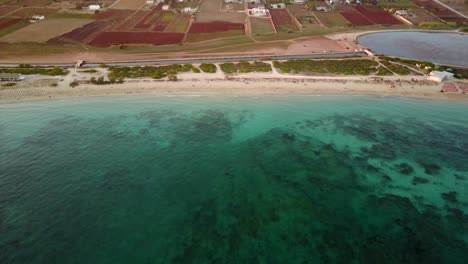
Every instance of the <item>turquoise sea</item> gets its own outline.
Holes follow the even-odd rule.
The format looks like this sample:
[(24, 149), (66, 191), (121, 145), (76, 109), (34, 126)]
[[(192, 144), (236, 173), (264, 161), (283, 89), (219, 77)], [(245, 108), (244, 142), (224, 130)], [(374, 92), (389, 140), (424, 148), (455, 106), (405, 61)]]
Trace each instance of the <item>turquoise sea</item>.
[(112, 97), (10, 104), (0, 106), (0, 263), (313, 263), (465, 263), (468, 258), (468, 103), (360, 96), (252, 97)]

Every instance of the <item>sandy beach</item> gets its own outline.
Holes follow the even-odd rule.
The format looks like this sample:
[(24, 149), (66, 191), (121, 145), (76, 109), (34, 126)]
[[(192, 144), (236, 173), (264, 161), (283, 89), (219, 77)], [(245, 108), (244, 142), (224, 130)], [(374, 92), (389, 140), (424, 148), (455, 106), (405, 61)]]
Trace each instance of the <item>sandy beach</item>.
[[(271, 73), (254, 73), (227, 75), (219, 71), (215, 74), (201, 73), (183, 73), (178, 75), (178, 81), (156, 80), (147, 78), (141, 79), (127, 79), (124, 84), (101, 85), (93, 85), (86, 81), (94, 74), (87, 74), (74, 69), (67, 76), (61, 77), (28, 76), (26, 80), (18, 83), (12, 87), (1, 87), (0, 92), (0, 103), (7, 103), (37, 100), (48, 100), (73, 97), (90, 97), (112, 95), (138, 95), (149, 94), (166, 96), (171, 95), (215, 95), (238, 96), (283, 95), (345, 94), (352, 95), (396, 96), (431, 99), (456, 100), (468, 100), (468, 95), (462, 94), (448, 94), (440, 92), (441, 84), (425, 80), (425, 76), (387, 76), (383, 77), (371, 76), (310, 76), (281, 74), (275, 71)], [(78, 81), (80, 85), (71, 89), (69, 84), (73, 81)]]

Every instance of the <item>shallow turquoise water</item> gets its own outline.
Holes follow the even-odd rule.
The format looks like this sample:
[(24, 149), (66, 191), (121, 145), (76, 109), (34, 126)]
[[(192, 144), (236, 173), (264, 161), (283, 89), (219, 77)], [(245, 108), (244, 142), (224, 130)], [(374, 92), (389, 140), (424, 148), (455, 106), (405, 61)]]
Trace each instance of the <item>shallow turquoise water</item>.
[(261, 97), (257, 98), (213, 97), (118, 97), (0, 105), (0, 263), (464, 263), (468, 255), (468, 103), (416, 100), (395, 98), (316, 96), (312, 97)]

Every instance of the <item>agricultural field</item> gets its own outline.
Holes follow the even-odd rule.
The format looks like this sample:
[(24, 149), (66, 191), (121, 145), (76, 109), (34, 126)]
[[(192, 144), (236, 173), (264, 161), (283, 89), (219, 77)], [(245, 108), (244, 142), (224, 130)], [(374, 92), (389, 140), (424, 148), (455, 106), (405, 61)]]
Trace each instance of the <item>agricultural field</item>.
[(203, 0), (200, 5), (199, 9), (195, 15), (197, 17), (195, 18), (196, 22), (210, 22), (219, 21), (233, 23), (244, 23), (245, 19), (245, 14), (234, 11), (224, 11), (220, 9), (224, 0)]
[(54, 0), (11, 0), (7, 1), (3, 1), (5, 2), (16, 5), (21, 6), (28, 6), (26, 7), (34, 6), (41, 7), (50, 5), (53, 1)]
[(402, 22), (387, 12), (381, 9), (377, 8), (373, 8), (361, 6), (350, 7), (351, 6), (341, 7), (342, 11), (339, 13), (352, 24), (356, 26), (362, 26), (378, 24), (383, 25), (395, 25), (404, 24)]
[(273, 22), (277, 32), (284, 32), (297, 31), (298, 27), (289, 13), (286, 9), (272, 9), (271, 11), (270, 9), (271, 18)]
[(270, 18), (266, 18), (250, 17), (250, 22), (253, 35), (254, 34), (266, 34), (275, 33), (274, 30), (271, 19)]
[(21, 8), (20, 6), (6, 5), (4, 6), (0, 6), (0, 17), (1, 17)]
[(429, 12), (433, 14), (439, 18), (447, 22), (454, 22), (458, 24), (467, 24), (468, 20), (464, 18), (443, 6), (431, 0), (412, 0), (415, 4), (423, 8)]
[(405, 18), (415, 25), (418, 25), (419, 23), (426, 22), (441, 22), (441, 20), (430, 14), (425, 11), (424, 9), (416, 7), (417, 8), (412, 8), (408, 10), (411, 15), (408, 17)]
[(65, 19), (67, 20), (59, 19), (54, 20), (52, 19), (35, 23), (11, 33), (1, 38), (0, 37), (0, 41), (9, 43), (28, 42), (44, 43), (53, 38), (55, 38), (66, 33), (91, 22), (93, 20), (73, 19)]
[(186, 41), (191, 42), (197, 42), (215, 39), (229, 37), (240, 36), (245, 34), (245, 29), (244, 24), (239, 23), (217, 22), (212, 22), (206, 23), (196, 22), (192, 23), (187, 36)]
[(110, 8), (115, 9), (121, 9), (134, 10), (138, 10), (142, 8), (142, 7), (146, 5), (146, 0), (117, 0), (115, 3), (110, 6)]
[(329, 27), (345, 27), (350, 25), (350, 22), (343, 17), (340, 13), (334, 12), (314, 12), (315, 16), (326, 26)]
[(95, 21), (91, 23), (90, 23), (66, 33), (61, 36), (57, 38), (52, 39), (48, 42), (55, 42), (53, 43), (60, 42), (74, 41), (79, 42), (86, 43), (92, 40), (98, 33), (102, 31), (109, 26), (109, 23), (105, 21)]
[(56, 13), (60, 10), (56, 9), (47, 8), (33, 7), (29, 7), (27, 8), (23, 8), (9, 15), (9, 17), (10, 17), (31, 18), (32, 16), (37, 15), (43, 15), (47, 17), (48, 16)]
[(362, 6), (356, 6), (355, 9), (356, 10), (364, 16), (371, 21), (376, 24), (387, 25), (394, 25), (403, 24), (403, 22), (402, 22), (387, 12), (381, 9), (373, 9)]
[(292, 16), (294, 16), (297, 20), (302, 26), (302, 28), (309, 28), (320, 27), (319, 23), (316, 19), (312, 11), (309, 11), (305, 5), (291, 5), (287, 7)]
[(190, 25), (191, 19), (191, 15), (183, 14), (177, 14), (177, 15), (171, 23), (166, 27), (165, 31), (168, 32), (172, 32), (185, 33)]
[(4, 36), (21, 28), (29, 25), (30, 23), (26, 20), (15, 18), (0, 18), (0, 37)]
[(184, 34), (180, 33), (144, 32), (101, 32), (93, 40), (89, 42), (90, 45), (98, 47), (109, 47), (113, 45), (132, 44), (140, 44), (163, 45), (167, 45), (180, 44), (184, 38)]

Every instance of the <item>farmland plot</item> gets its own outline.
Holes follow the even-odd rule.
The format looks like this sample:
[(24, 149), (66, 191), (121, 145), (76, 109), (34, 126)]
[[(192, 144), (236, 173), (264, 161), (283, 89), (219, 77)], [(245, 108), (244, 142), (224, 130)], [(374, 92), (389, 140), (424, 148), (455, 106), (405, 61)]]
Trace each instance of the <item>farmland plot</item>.
[(369, 9), (362, 6), (356, 6), (355, 9), (356, 10), (368, 19), (376, 24), (389, 25), (394, 25), (403, 24), (403, 23), (385, 11), (381, 10), (369, 10)]
[(22, 7), (18, 6), (6, 5), (4, 6), (0, 6), (0, 16), (3, 16), (20, 8)]
[(274, 29), (270, 18), (263, 18), (249, 17), (253, 35), (254, 34), (265, 34), (274, 33)]
[(294, 31), (298, 30), (298, 28), (292, 17), (290, 16), (289, 12), (285, 9), (273, 9), (271, 10), (270, 11), (271, 17), (275, 27), (278, 32), (283, 32)]
[(203, 0), (200, 5), (198, 12), (196, 14), (196, 22), (207, 22), (220, 21), (234, 23), (244, 23), (245, 19), (245, 13), (240, 13), (236, 11), (225, 11), (219, 10), (224, 0)]
[(9, 34), (1, 38), (0, 41), (12, 43), (27, 42), (35, 42), (42, 43), (46, 42), (50, 39), (60, 36), (66, 33), (91, 22), (93, 20), (77, 19), (51, 19), (48, 20), (32, 24), (28, 26)]
[(61, 39), (68, 40), (78, 41), (83, 43), (87, 43), (88, 42), (92, 39), (99, 33), (109, 26), (109, 23), (105, 21), (95, 21), (93, 22), (85, 25), (79, 28), (77, 28), (59, 37), (60, 39), (55, 39), (51, 40), (51, 42), (61, 41), (59, 40)]
[(19, 18), (0, 18), (0, 30), (7, 28), (16, 24), (23, 20)]
[(110, 8), (115, 9), (120, 9), (137, 10), (141, 9), (146, 3), (146, 0), (117, 0), (114, 4), (110, 6)]
[(181, 43), (185, 35), (181, 33), (151, 32), (100, 32), (96, 38), (89, 42), (90, 45), (98, 47), (109, 47), (114, 45), (129, 44), (140, 44), (163, 45), (170, 45), (177, 44)]
[(197, 22), (192, 24), (189, 30), (186, 40), (189, 42), (197, 42), (214, 39), (229, 37), (244, 35), (245, 31), (244, 24), (238, 23), (219, 22), (201, 23)]
[(174, 32), (185, 33), (187, 30), (190, 24), (191, 18), (192, 20), (191, 15), (183, 14), (178, 14), (174, 20), (169, 24), (165, 30), (167, 32)]
[(23, 8), (9, 15), (9, 16), (14, 17), (26, 18), (30, 18), (35, 15), (43, 15), (47, 17), (47, 16), (58, 12), (59, 11), (58, 9), (46, 8), (40, 8), (33, 7), (29, 8)]
[(326, 12), (314, 12), (315, 16), (324, 24), (328, 27), (342, 27), (347, 26), (350, 24), (340, 13)]

